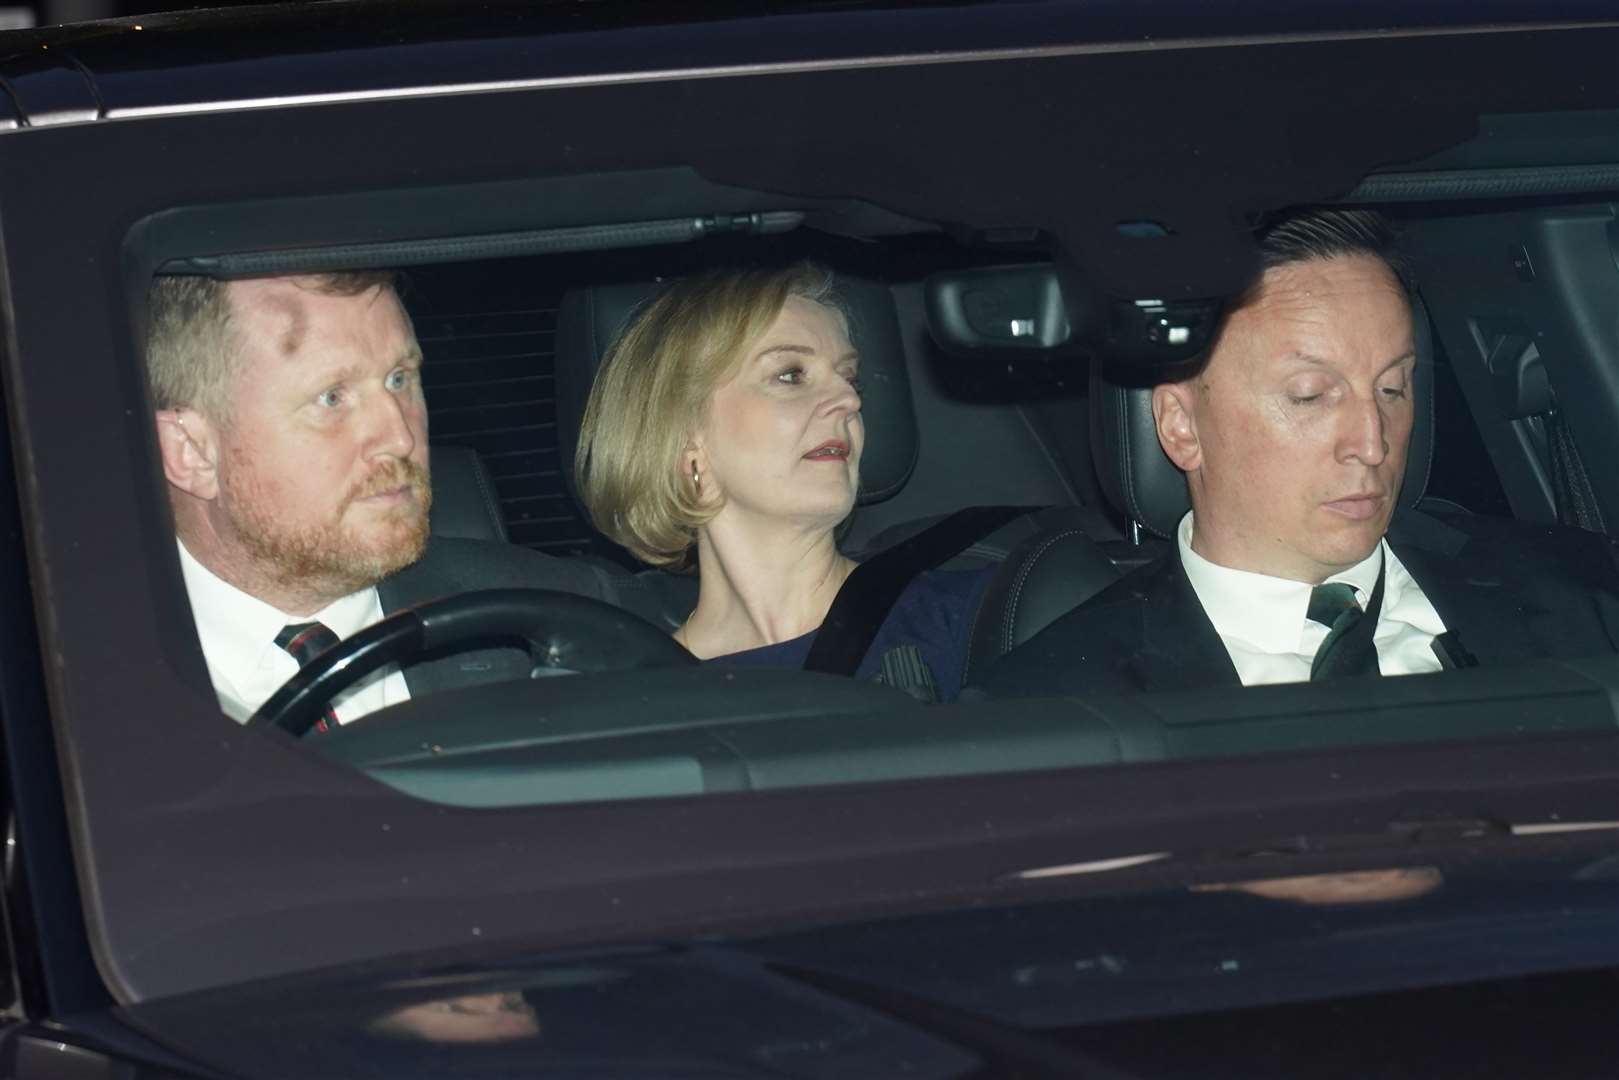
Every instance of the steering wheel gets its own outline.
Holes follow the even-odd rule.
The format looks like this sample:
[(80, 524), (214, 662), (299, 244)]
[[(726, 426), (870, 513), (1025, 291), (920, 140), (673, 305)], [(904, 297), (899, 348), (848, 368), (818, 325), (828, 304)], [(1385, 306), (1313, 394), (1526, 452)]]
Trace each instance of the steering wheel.
[(391, 664), (406, 666), (430, 653), (466, 651), (499, 640), (520, 642), (534, 662), (534, 675), (594, 672), (694, 665), (697, 660), (666, 632), (635, 615), (598, 600), (569, 593), (532, 589), (504, 589), (469, 592), (401, 610), (327, 649), (280, 687), (246, 722), (248, 728), (276, 727), (300, 737), (316, 725), (330, 699), (371, 673)]

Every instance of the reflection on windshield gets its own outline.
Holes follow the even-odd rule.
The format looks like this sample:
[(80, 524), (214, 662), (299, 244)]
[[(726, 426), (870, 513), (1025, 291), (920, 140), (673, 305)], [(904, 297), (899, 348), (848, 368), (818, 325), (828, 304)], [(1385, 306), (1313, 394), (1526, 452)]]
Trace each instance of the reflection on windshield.
[(540, 1035), (541, 1026), (533, 1009), (518, 991), (508, 991), (459, 996), (410, 1005), (386, 1014), (371, 1025), (371, 1031), (380, 1035), (439, 1043), (489, 1043), (510, 1041)]
[(1409, 900), (1424, 896), (1438, 889), (1445, 882), (1441, 873), (1436, 867), (1413, 867), (1262, 879), (1237, 883), (1216, 883), (1191, 886), (1193, 892), (1237, 891), (1273, 900), (1307, 904), (1365, 904)]

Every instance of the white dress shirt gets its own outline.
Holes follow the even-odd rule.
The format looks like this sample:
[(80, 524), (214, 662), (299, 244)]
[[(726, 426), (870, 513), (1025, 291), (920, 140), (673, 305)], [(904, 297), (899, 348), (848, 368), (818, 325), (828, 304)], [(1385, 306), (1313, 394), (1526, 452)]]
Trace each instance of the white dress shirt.
[[(201, 564), (179, 543), (181, 566), (196, 627), (210, 677), (224, 712), (242, 723), (300, 668), (291, 655), (275, 644), (275, 638), (287, 624), (320, 621), (341, 640), (382, 619), (383, 612), (375, 586), (345, 596), (311, 616), (291, 616), (225, 582)], [(408, 688), (397, 667), (389, 667), (370, 676), (334, 699), (333, 706), (340, 723), (347, 723), (370, 712), (409, 699)]]
[[(1205, 559), (1192, 549), (1193, 513), (1187, 512), (1177, 531), (1178, 550), (1189, 581), (1227, 650), (1243, 685), (1308, 681), (1313, 658), (1330, 630), (1306, 617), (1312, 590), (1311, 584), (1220, 566)], [(1386, 566), (1383, 603), (1374, 638), (1381, 674), (1392, 675), (1439, 671), (1442, 665), (1432, 649), (1432, 641), (1447, 630), (1435, 609), (1384, 539), (1365, 560), (1323, 582), (1350, 584), (1363, 610), (1376, 583), (1380, 562)]]

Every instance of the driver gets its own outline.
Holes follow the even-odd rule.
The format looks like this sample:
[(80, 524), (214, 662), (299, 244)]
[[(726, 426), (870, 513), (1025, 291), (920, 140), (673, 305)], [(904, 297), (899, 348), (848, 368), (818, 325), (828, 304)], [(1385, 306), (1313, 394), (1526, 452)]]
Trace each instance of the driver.
[[(504, 544), (429, 537), (430, 475), (420, 349), (389, 272), (353, 272), (310, 276), (279, 276), (224, 282), (197, 276), (158, 276), (151, 287), (147, 361), (158, 439), (186, 587), (208, 671), (225, 713), (242, 722), (322, 649), (401, 608), (467, 590), (498, 587), (540, 587), (607, 599), (612, 591), (601, 571)], [(491, 650), (383, 670), (338, 696), (328, 709), (322, 730), (419, 694), (478, 682), (528, 677), (529, 661), (517, 650)]]

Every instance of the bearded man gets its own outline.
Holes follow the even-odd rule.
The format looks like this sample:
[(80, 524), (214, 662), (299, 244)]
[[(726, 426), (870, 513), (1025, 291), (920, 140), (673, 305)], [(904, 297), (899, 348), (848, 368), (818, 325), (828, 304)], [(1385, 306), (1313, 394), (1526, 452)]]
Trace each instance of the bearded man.
[[(243, 721), (320, 650), (370, 625), (395, 609), (468, 589), (527, 586), (608, 598), (612, 589), (599, 571), (503, 544), (429, 538), (430, 476), (421, 351), (389, 273), (361, 272), (219, 281), (196, 276), (159, 276), (151, 287), (147, 363), (158, 437), (188, 595), (212, 682), (226, 713)], [(516, 650), (493, 650), (378, 673), (335, 699), (327, 719), (341, 724), (423, 692), (527, 674), (526, 659)]]

